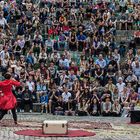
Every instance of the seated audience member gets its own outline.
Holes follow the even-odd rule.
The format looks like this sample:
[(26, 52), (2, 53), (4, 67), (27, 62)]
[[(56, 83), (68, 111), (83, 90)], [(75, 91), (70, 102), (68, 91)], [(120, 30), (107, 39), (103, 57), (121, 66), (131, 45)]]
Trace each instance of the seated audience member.
[(69, 49), (72, 51), (76, 51), (77, 49), (77, 45), (76, 34), (73, 32), (72, 32), (69, 38)]
[(133, 90), (135, 89), (130, 89), (129, 99), (131, 103), (131, 101), (135, 102), (135, 104), (137, 104), (139, 99), (138, 98), (138, 94)]
[(60, 50), (64, 49), (62, 50), (67, 49), (67, 40), (66, 42), (67, 39), (65, 35), (65, 34), (62, 33), (64, 32), (60, 32), (59, 38), (58, 41), (58, 47)]
[(102, 93), (101, 99), (104, 103), (106, 99), (106, 98), (110, 98), (111, 103), (112, 101), (112, 94), (109, 90), (105, 89), (104, 90)]
[(102, 68), (102, 69), (106, 67), (107, 64), (106, 63), (105, 59), (104, 59), (102, 54), (99, 54), (99, 58), (97, 59), (95, 63), (97, 63), (95, 64), (100, 66), (100, 68)]
[(85, 116), (89, 115), (89, 105), (85, 99), (84, 100), (83, 98), (82, 103), (83, 104), (79, 105), (78, 110), (77, 112), (78, 116)]
[[(110, 64), (109, 65), (107, 69), (106, 78), (107, 81), (109, 81), (108, 85), (108, 89), (110, 85), (114, 86), (112, 88), (114, 88), (115, 85), (114, 85), (115, 81), (116, 71), (114, 67)], [(111, 80), (112, 80), (112, 81), (111, 82)], [(112, 90), (113, 90), (113, 89), (112, 89)]]
[(49, 58), (50, 56), (50, 55), (54, 50), (53, 45), (54, 47), (54, 41), (52, 40), (51, 39), (49, 35), (48, 38), (45, 42), (45, 48), (46, 46), (45, 50), (46, 48), (46, 52), (48, 55)]
[(92, 100), (90, 104), (89, 111), (90, 115), (95, 116), (99, 116), (100, 112), (100, 105), (97, 99), (96, 98), (92, 99)]
[(22, 112), (24, 112), (25, 106), (28, 105), (29, 105), (30, 109), (30, 112), (32, 112), (33, 106), (32, 98), (32, 94), (28, 87), (26, 86), (24, 91), (22, 93), (22, 101), (21, 102), (22, 106), (21, 104)]
[(40, 63), (44, 62), (45, 63), (48, 57), (47, 58), (47, 54), (44, 49), (42, 49), (39, 55), (39, 61)]
[(35, 82), (33, 78), (35, 76), (30, 75), (29, 76), (28, 80), (26, 80), (26, 86), (28, 86), (28, 89), (31, 91), (32, 97), (33, 102), (37, 102), (37, 98), (35, 88)]
[(119, 89), (115, 88), (113, 93), (112, 94), (112, 99), (113, 103), (117, 98), (118, 100), (119, 95), (118, 97), (118, 90)]
[(42, 93), (43, 92), (47, 92), (47, 85), (43, 79), (39, 79), (41, 80), (37, 82), (36, 87), (36, 91), (37, 101), (40, 102), (40, 97)]
[(108, 82), (105, 86), (107, 90), (108, 88), (108, 90), (112, 92), (110, 93), (114, 93), (114, 91), (116, 87), (113, 83), (113, 81), (111, 77), (108, 81)]
[[(91, 98), (91, 102), (93, 99), (96, 99), (98, 103), (100, 102), (99, 95), (98, 95), (98, 92), (96, 88), (94, 90), (91, 91), (91, 95), (89, 96)], [(90, 96), (91, 96), (91, 97)]]
[(80, 32), (80, 33), (81, 34), (77, 35), (77, 39), (78, 43), (77, 41), (78, 47), (78, 51), (81, 51), (82, 52), (85, 46), (86, 42), (86, 36), (82, 33), (84, 32)]
[(123, 107), (122, 110), (121, 118), (122, 117), (128, 117), (129, 116), (130, 108), (130, 103), (126, 102)]
[[(30, 104), (30, 109), (31, 111), (33, 102), (38, 102), (40, 105), (40, 96), (42, 99), (42, 109), (38, 112), (44, 112), (45, 108), (47, 109), (48, 113), (59, 114), (73, 115), (76, 113), (79, 115), (98, 115), (102, 114), (106, 116), (110, 115), (119, 116), (119, 109), (121, 104), (121, 109), (122, 116), (129, 116), (129, 111), (134, 109), (140, 102), (140, 50), (138, 45), (140, 44), (140, 25), (139, 4), (140, 0), (126, 0), (112, 1), (99, 2), (96, 0), (0, 0), (0, 74), (2, 71), (2, 76), (7, 71), (11, 73), (12, 77), (21, 82), (23, 86), (21, 90), (13, 88), (18, 102), (17, 111), (27, 110), (25, 106)], [(46, 92), (48, 96), (48, 100), (47, 102)], [(46, 93), (42, 95), (42, 91)]]
[(68, 91), (68, 87), (67, 89), (65, 86), (64, 91), (62, 94), (62, 99), (64, 103), (65, 112), (66, 110), (67, 112), (70, 108), (70, 100), (72, 96), (73, 95), (69, 92)]
[(55, 88), (51, 90), (49, 96), (49, 113), (54, 113), (54, 109), (59, 96), (59, 93)]
[(68, 70), (70, 66), (70, 60), (65, 57), (65, 55), (62, 55), (61, 59), (59, 59), (59, 69), (62, 70)]
[(112, 112), (112, 105), (110, 99), (111, 98), (107, 98), (106, 97), (105, 102), (102, 103), (102, 115), (105, 116), (110, 116)]
[(64, 103), (62, 99), (62, 96), (59, 96), (55, 106), (55, 115), (64, 115)]
[(115, 100), (112, 106), (112, 115), (115, 116), (120, 116), (121, 112), (121, 105), (120, 105), (118, 100)]

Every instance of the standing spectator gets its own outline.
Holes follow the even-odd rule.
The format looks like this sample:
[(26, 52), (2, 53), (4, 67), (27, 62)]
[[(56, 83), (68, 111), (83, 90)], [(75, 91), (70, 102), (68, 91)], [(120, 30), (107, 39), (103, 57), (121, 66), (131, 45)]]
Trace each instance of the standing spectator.
[(116, 85), (118, 89), (119, 99), (119, 101), (123, 102), (123, 95), (125, 87), (125, 83), (123, 82), (122, 77), (119, 77), (118, 82)]
[(46, 94), (47, 93), (43, 91), (41, 97), (40, 96), (41, 109), (41, 115), (43, 112), (45, 106), (46, 112), (47, 114), (48, 112), (48, 95)]

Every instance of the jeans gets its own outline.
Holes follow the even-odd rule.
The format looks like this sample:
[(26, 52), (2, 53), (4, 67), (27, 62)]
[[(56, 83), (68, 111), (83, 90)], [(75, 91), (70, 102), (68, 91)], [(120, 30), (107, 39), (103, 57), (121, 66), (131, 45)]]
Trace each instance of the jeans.
[(62, 50), (66, 49), (67, 51), (67, 44), (64, 40), (64, 42), (59, 42), (58, 45), (58, 49), (61, 50)]
[(33, 105), (32, 100), (28, 99), (30, 100), (25, 100), (23, 99), (21, 103), (21, 109), (24, 109), (25, 107), (25, 105), (29, 105), (31, 111), (33, 109)]

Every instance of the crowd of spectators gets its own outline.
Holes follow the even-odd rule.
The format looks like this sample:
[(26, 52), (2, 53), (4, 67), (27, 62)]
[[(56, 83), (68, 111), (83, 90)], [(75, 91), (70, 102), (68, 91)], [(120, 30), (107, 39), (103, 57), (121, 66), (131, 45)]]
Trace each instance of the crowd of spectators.
[[(140, 49), (138, 48), (140, 25), (140, 4), (139, 0), (106, 0), (102, 1), (92, 0), (0, 0), (0, 70), (3, 76), (7, 71), (11, 73), (14, 78), (21, 82), (21, 87), (15, 88), (13, 86), (13, 91), (18, 101), (18, 106), (21, 112), (24, 112), (25, 107), (28, 103), (31, 113), (33, 109), (33, 103), (41, 103), (41, 112), (52, 113), (58, 115), (91, 115), (96, 116), (100, 115), (107, 116), (114, 115), (112, 116), (128, 115), (129, 110), (132, 109), (139, 104), (140, 96)], [(118, 42), (116, 38), (118, 29), (123, 32), (135, 30), (134, 37), (128, 42), (127, 40)]]

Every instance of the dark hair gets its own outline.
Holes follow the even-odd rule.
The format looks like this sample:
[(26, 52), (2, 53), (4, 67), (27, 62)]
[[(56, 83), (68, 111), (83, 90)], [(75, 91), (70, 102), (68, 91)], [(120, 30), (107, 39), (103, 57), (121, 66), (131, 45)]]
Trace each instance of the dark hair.
[(4, 77), (6, 77), (4, 78), (9, 80), (11, 78), (11, 74), (10, 73), (6, 73)]

